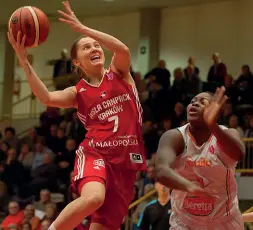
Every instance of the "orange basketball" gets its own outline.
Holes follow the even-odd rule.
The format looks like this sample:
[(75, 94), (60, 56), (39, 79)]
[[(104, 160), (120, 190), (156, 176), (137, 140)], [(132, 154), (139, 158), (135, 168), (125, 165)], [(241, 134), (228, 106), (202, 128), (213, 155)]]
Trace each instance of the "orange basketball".
[(14, 38), (17, 39), (17, 35), (20, 30), (21, 32), (21, 40), (24, 34), (25, 36), (26, 34), (26, 39), (25, 46), (28, 47), (34, 47), (38, 46), (44, 42), (47, 38), (49, 33), (49, 30), (50, 26), (48, 18), (44, 12), (39, 9), (35, 7), (29, 6), (25, 6), (18, 9), (14, 12), (10, 18), (9, 23), (9, 28), (11, 28), (13, 33)]

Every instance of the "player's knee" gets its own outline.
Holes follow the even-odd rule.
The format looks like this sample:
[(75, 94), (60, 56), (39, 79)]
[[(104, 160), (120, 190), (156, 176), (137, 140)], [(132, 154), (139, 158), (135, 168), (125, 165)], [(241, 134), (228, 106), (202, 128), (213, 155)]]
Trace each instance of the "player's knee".
[(103, 205), (105, 197), (103, 193), (101, 192), (93, 192), (93, 194), (90, 194), (83, 197), (84, 200), (85, 198), (86, 202), (90, 205), (95, 209), (97, 209)]

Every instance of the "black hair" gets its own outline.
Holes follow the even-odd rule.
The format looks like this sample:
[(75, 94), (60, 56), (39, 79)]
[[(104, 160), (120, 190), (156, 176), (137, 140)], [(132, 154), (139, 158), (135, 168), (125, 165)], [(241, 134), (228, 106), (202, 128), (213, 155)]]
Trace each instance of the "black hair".
[(12, 127), (6, 127), (5, 130), (5, 135), (8, 131), (11, 132), (14, 136), (16, 134), (15, 129)]
[(213, 97), (214, 95), (215, 94), (209, 91), (205, 91), (205, 92), (202, 93), (206, 93)]

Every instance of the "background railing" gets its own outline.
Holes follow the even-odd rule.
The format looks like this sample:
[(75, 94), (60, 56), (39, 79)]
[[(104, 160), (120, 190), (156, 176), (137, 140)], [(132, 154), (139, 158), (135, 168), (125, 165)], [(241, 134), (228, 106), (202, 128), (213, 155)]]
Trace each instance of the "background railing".
[[(21, 84), (20, 88), (22, 92), (22, 95), (24, 95), (23, 91), (24, 91), (28, 92), (23, 97), (19, 98), (18, 96), (14, 95), (14, 98), (12, 106), (12, 119), (29, 118), (34, 118), (40, 116), (38, 115), (44, 111), (45, 111), (45, 105), (44, 105), (35, 97), (34, 96), (29, 87), (27, 81), (21, 81), (20, 84)], [(48, 78), (46, 79), (42, 79), (43, 82), (47, 87), (49, 91), (55, 90), (54, 82), (53, 82), (52, 78)]]
[[(20, 95), (13, 95), (12, 113), (10, 117), (6, 117), (6, 119), (35, 118), (37, 118), (44, 111), (46, 107), (35, 97), (31, 91), (27, 81), (25, 80), (20, 80)], [(61, 86), (64, 88), (69, 87), (74, 85), (78, 82), (79, 78), (76, 76), (72, 75), (69, 75), (65, 76), (59, 77), (53, 81), (52, 77), (48, 78), (43, 78), (41, 79), (44, 84), (45, 84), (49, 91), (51, 91), (55, 90), (56, 86), (56, 85)], [(3, 87), (3, 83), (0, 83), (0, 87)]]

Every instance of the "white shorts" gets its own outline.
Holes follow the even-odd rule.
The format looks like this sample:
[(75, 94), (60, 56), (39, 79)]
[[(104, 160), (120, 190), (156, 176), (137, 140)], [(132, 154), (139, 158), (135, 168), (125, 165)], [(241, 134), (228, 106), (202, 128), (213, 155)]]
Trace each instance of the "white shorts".
[(224, 221), (224, 219), (221, 221), (218, 220), (212, 221), (206, 225), (201, 225), (201, 223), (184, 224), (183, 220), (182, 220), (177, 217), (177, 214), (173, 213), (172, 214), (170, 220), (170, 226), (171, 224), (170, 230), (244, 230), (244, 224), (241, 215), (235, 216), (231, 216), (230, 218), (226, 218), (226, 221)]

